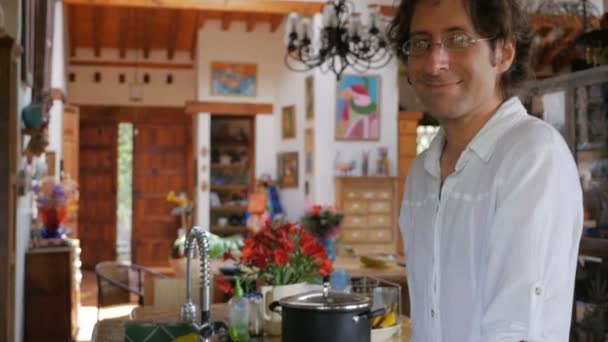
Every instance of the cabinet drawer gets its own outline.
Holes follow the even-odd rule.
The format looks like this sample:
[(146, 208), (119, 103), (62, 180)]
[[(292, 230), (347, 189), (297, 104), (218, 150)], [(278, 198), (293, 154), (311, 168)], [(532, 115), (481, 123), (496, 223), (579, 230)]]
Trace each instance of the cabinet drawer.
[(363, 230), (355, 230), (349, 229), (351, 230), (344, 230), (342, 234), (342, 237), (343, 241), (348, 242), (359, 242), (368, 241), (368, 239), (367, 232)]
[(348, 200), (351, 199), (356, 199), (360, 198), (360, 190), (356, 189), (345, 189), (344, 192), (344, 198)]
[(367, 217), (364, 216), (348, 215), (344, 217), (343, 226), (346, 227), (365, 228), (367, 224)]
[(344, 213), (347, 214), (363, 214), (367, 213), (367, 202), (362, 200), (347, 200), (344, 204)]
[(372, 189), (363, 189), (359, 191), (360, 197), (366, 200), (372, 199), (376, 198), (376, 191)]
[(368, 220), (369, 227), (388, 227), (392, 226), (392, 221), (391, 216), (387, 215), (369, 215)]
[(376, 195), (375, 195), (377, 199), (386, 200), (392, 200), (393, 196), (393, 191), (390, 189), (378, 189), (380, 190), (376, 190)]
[(387, 201), (374, 201), (369, 204), (369, 212), (372, 213), (382, 213), (380, 214), (386, 213), (390, 213), (391, 211), (391, 202)]
[(378, 229), (376, 230), (369, 230), (368, 233), (368, 237), (369, 241), (378, 242), (387, 242), (392, 241), (393, 237), (392, 231), (389, 229)]

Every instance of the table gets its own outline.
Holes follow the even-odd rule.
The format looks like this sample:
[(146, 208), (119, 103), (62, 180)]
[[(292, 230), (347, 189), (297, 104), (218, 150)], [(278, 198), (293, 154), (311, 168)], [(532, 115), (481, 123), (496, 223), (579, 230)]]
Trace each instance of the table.
[[(125, 325), (128, 319), (107, 319), (98, 322), (95, 327), (93, 335), (92, 342), (124, 342), (124, 337)], [(153, 322), (172, 322), (176, 321), (179, 314), (175, 311), (159, 309), (154, 307), (146, 306), (134, 308), (130, 320)], [(409, 342), (411, 337), (411, 326), (408, 317), (402, 317), (403, 321), (401, 334), (393, 336), (393, 338), (387, 342)], [(211, 310), (213, 319), (226, 319), (228, 311), (226, 304), (213, 304)], [(263, 342), (281, 342), (280, 337), (273, 336), (264, 338)]]

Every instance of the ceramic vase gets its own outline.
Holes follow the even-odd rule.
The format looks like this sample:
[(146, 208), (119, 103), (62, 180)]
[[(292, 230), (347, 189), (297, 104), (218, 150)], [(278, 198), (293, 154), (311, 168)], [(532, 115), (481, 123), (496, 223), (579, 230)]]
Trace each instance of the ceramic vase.
[(281, 314), (269, 310), (269, 306), (273, 301), (277, 301), (283, 298), (303, 293), (307, 291), (306, 283), (298, 283), (296, 284), (285, 285), (265, 286), (261, 286), (261, 292), (263, 296), (264, 314), (264, 327), (267, 334), (276, 336), (281, 335)]

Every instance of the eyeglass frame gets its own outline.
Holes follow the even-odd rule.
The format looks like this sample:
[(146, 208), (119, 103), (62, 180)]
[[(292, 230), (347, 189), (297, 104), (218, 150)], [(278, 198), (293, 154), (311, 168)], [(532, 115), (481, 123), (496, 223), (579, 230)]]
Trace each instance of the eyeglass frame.
[[(431, 42), (428, 47), (425, 51), (419, 54), (412, 54), (407, 50), (405, 49), (406, 45), (412, 41), (412, 39), (409, 39), (402, 44), (401, 48), (401, 52), (403, 52), (406, 56), (411, 57), (419, 57), (427, 55), (431, 51), (434, 46), (438, 46), (442, 49), (446, 49), (446, 51), (454, 50), (446, 47), (444, 42), (445, 38), (450, 36), (449, 34), (442, 37), (438, 43), (434, 42), (432, 38), (428, 39)], [(456, 48), (456, 50), (463, 50), (481, 41), (490, 41), (495, 38), (473, 38), (465, 32), (451, 32), (450, 34), (454, 35), (459, 34), (466, 36), (468, 39), (467, 45), (460, 48)]]

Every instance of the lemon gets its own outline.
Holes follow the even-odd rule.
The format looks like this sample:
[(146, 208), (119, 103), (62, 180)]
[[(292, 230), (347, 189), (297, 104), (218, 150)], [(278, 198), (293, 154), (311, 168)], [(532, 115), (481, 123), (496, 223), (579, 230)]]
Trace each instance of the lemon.
[(397, 317), (395, 312), (390, 312), (390, 313), (384, 316), (384, 320), (381, 322), (380, 326), (381, 328), (385, 328), (393, 326), (397, 324)]
[(196, 342), (198, 341), (198, 337), (197, 335), (193, 333), (194, 334), (190, 334), (183, 336), (178, 337), (173, 341), (176, 342)]
[(373, 329), (374, 328), (378, 328), (382, 322), (384, 318), (384, 316), (377, 316), (371, 319), (373, 320), (371, 321)]

